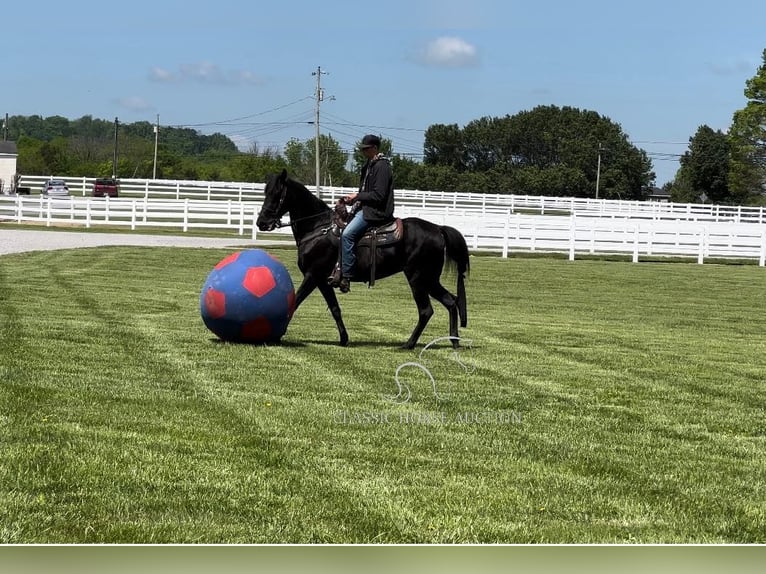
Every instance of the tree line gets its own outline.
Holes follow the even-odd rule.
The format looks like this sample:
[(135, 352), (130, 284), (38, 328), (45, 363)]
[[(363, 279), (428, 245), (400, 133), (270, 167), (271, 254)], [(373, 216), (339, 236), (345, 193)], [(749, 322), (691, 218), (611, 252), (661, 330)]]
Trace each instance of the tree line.
[[(565, 107), (546, 106), (512, 116), (478, 119), (461, 128), (456, 125), (431, 125), (426, 132), (422, 162), (396, 152), (390, 139), (382, 138), (381, 152), (392, 160), (397, 188), (548, 195), (594, 196), (597, 178), (600, 182), (600, 197), (642, 198), (654, 178), (646, 153), (630, 144), (618, 124), (594, 112)], [(315, 185), (316, 140), (290, 140), (283, 150), (261, 149), (256, 144), (241, 152), (227, 136), (220, 134), (204, 135), (190, 128), (160, 127), (156, 166), (154, 160), (155, 126), (148, 122), (121, 124), (87, 116), (72, 121), (62, 117), (12, 116), (9, 120), (9, 137), (18, 143), (18, 171), (22, 174), (105, 177), (112, 174), (116, 142), (118, 163), (115, 169), (119, 177), (150, 178), (156, 170), (157, 178), (263, 182), (269, 174), (286, 168), (292, 176), (308, 185)], [(358, 150), (346, 152), (332, 136), (321, 134), (319, 141), (321, 184), (352, 187), (358, 185), (358, 172), (365, 158)], [(597, 175), (599, 153), (603, 154), (603, 166)]]
[[(397, 189), (410, 189), (632, 199), (646, 199), (656, 179), (648, 153), (632, 144), (618, 123), (595, 112), (571, 107), (542, 106), (503, 117), (481, 117), (461, 127), (456, 124), (435, 124), (426, 129), (422, 161), (396, 152), (391, 140), (382, 137), (382, 152), (391, 159)], [(270, 174), (286, 169), (295, 178), (312, 187), (315, 183), (316, 140), (290, 140), (283, 149), (260, 149), (256, 143), (243, 152), (224, 134), (204, 135), (190, 128), (161, 126), (155, 166), (155, 126), (148, 122), (121, 124), (88, 116), (73, 120), (62, 117), (12, 116), (7, 125), (9, 139), (17, 141), (20, 174), (105, 177), (112, 174), (116, 132), (119, 177), (151, 178), (156, 168), (157, 178), (263, 182)], [(680, 167), (674, 180), (665, 185), (674, 201), (708, 201), (720, 203), (763, 203), (766, 180), (766, 49), (756, 75), (745, 83), (746, 107), (736, 111), (728, 134), (704, 125), (689, 139), (689, 148), (680, 159)], [(358, 171), (365, 158), (357, 149), (348, 153), (331, 135), (319, 135), (321, 185), (352, 187), (358, 185)]]

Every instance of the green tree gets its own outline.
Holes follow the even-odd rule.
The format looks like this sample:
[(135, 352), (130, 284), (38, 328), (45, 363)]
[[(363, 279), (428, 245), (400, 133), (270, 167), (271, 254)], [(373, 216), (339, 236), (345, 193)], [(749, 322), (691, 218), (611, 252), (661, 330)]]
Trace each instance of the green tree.
[(670, 185), (670, 189), (671, 201), (679, 203), (694, 203), (700, 201), (699, 193), (695, 191), (694, 187), (691, 182), (691, 175), (689, 167), (681, 166), (677, 172), (673, 181)]
[(685, 171), (692, 189), (698, 198), (703, 194), (712, 202), (718, 203), (728, 201), (730, 197), (728, 181), (730, 152), (729, 137), (719, 130), (715, 131), (707, 125), (702, 125), (690, 140), (689, 148), (680, 159), (680, 165)]
[(428, 127), (425, 134), (424, 155), (424, 165), (439, 165), (448, 166), (458, 170), (463, 170), (465, 166), (463, 147), (463, 136), (462, 131), (457, 124), (435, 124)]
[(753, 77), (747, 80), (744, 94), (748, 101), (745, 107), (735, 112), (729, 134), (731, 150), (731, 159), (729, 175), (729, 187), (734, 201), (744, 202), (766, 192), (766, 48), (762, 55), (762, 63)]
[(232, 165), (232, 180), (236, 181), (259, 182), (264, 182), (269, 174), (280, 172), (283, 169), (289, 169), (286, 160), (279, 155), (270, 150), (260, 153), (255, 145), (249, 153), (242, 154), (233, 160)]
[(49, 142), (43, 142), (39, 149), (39, 152), (43, 162), (43, 170), (45, 174), (52, 175), (69, 174), (69, 166), (68, 143), (65, 138), (59, 137)]
[[(495, 172), (488, 181), (499, 187), (498, 191), (512, 191), (516, 193), (530, 193), (532, 189), (547, 195), (595, 195), (597, 176), (600, 181), (599, 197), (631, 199), (642, 199), (655, 177), (647, 154), (631, 144), (619, 125), (595, 112), (568, 107), (540, 106), (531, 110), (500, 118), (485, 117), (471, 122), (457, 132), (454, 126), (438, 126), (427, 129), (424, 149), (427, 165), (449, 166), (460, 172), (476, 173)], [(601, 172), (597, 175), (599, 150), (602, 154)]]
[[(285, 145), (285, 157), (289, 170), (296, 179), (309, 186), (316, 185), (316, 140), (313, 138), (306, 141), (292, 139)], [(320, 177), (323, 177), (322, 185), (344, 185), (349, 178), (345, 167), (348, 160), (348, 154), (342, 150), (338, 142), (331, 136), (320, 134), (319, 141)]]

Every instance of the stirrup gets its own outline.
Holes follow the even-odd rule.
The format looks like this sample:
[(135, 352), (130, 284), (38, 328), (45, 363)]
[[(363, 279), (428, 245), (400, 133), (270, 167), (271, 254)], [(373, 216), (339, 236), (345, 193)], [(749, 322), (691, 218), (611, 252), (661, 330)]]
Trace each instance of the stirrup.
[(342, 271), (339, 265), (336, 265), (331, 275), (327, 278), (327, 282), (329, 286), (335, 287), (339, 287), (342, 279)]

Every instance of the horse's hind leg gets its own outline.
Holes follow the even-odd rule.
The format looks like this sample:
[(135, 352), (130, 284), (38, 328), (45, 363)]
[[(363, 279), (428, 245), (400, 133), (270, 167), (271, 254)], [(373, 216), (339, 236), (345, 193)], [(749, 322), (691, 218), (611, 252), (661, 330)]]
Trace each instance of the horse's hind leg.
[(433, 309), (431, 305), (427, 289), (415, 282), (410, 282), (410, 286), (413, 294), (414, 299), (418, 308), (418, 322), (409, 339), (402, 347), (406, 349), (413, 349), (419, 338), (433, 314)]
[(457, 298), (448, 291), (438, 282), (433, 286), (429, 292), (432, 297), (442, 303), (449, 313), (449, 330), (452, 344), (454, 348), (459, 348), (458, 315)]

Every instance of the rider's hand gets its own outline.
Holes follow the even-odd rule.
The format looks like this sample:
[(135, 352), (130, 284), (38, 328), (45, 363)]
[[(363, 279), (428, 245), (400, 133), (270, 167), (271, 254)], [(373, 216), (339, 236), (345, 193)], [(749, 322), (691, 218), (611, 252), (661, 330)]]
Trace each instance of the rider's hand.
[(350, 205), (354, 203), (354, 202), (357, 198), (358, 193), (352, 193), (342, 198), (343, 202)]

